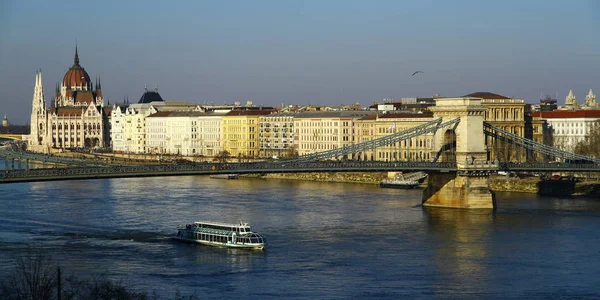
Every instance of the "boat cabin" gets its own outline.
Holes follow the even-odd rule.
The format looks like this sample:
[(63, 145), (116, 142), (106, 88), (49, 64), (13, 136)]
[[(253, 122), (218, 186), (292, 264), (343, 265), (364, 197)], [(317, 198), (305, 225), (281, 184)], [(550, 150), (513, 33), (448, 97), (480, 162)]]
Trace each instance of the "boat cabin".
[(236, 224), (216, 223), (198, 222), (194, 222), (193, 226), (196, 228), (214, 229), (218, 230), (222, 230), (234, 232), (239, 235), (252, 233), (252, 229), (251, 228), (248, 224), (244, 223)]

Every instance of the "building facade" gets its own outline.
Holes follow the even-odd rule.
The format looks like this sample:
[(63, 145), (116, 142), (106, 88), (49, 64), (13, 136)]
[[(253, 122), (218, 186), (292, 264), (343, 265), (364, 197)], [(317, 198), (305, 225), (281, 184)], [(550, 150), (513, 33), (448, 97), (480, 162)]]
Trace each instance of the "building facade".
[(279, 112), (259, 117), (260, 128), (259, 129), (259, 156), (266, 158), (289, 157), (296, 156), (298, 153), (296, 147), (294, 147), (294, 117), (295, 113), (285, 112)]
[[(405, 130), (432, 121), (433, 116), (431, 112), (427, 111), (422, 113), (406, 112), (390, 112), (371, 115), (367, 116), (356, 121), (357, 141), (360, 143), (379, 138)], [(391, 161), (428, 161), (432, 159), (431, 154), (433, 134), (425, 134), (420, 136), (372, 150), (368, 150), (358, 155), (355, 159), (364, 160)]]
[(32, 103), (31, 123), (31, 132), (28, 138), (28, 146), (31, 150), (41, 152), (48, 152), (52, 149), (81, 148), (98, 148), (110, 145), (110, 128), (109, 124), (110, 108), (105, 108), (102, 93), (100, 79), (97, 79), (95, 85), (91, 82), (90, 76), (79, 63), (78, 51), (76, 46), (74, 59), (74, 63), (65, 74), (61, 83), (56, 85), (55, 96), (50, 107), (46, 107), (41, 71), (36, 73), (34, 92)]
[(577, 144), (586, 139), (589, 135), (591, 130), (594, 126), (598, 126), (598, 122), (600, 121), (600, 110), (576, 110), (572, 111), (568, 110), (558, 110), (550, 112), (534, 112), (532, 115), (534, 119), (546, 121), (547, 125), (547, 129), (551, 136), (551, 146), (567, 151), (573, 152)]
[(259, 145), (260, 141), (259, 134), (259, 128), (260, 117), (271, 114), (274, 110), (234, 110), (229, 112), (222, 117), (223, 146), (223, 150), (228, 152), (230, 156), (242, 158), (253, 158), (259, 156)]
[[(300, 156), (339, 148), (357, 143), (356, 133), (357, 129), (355, 122), (369, 115), (376, 114), (376, 111), (308, 111), (298, 113), (294, 115), (294, 143)], [(337, 159), (355, 159), (352, 157), (341, 157)]]

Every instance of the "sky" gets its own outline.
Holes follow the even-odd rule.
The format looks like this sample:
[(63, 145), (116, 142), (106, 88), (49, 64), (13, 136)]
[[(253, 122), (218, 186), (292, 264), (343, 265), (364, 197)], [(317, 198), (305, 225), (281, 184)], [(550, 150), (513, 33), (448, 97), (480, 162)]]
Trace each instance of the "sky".
[[(94, 82), (97, 76), (101, 77), (103, 96), (114, 104), (128, 97), (130, 102), (138, 102), (146, 87), (157, 90), (165, 100), (217, 104), (252, 101), (256, 105), (270, 106), (315, 104), (332, 105), (360, 103), (365, 106), (384, 98), (456, 96), (482, 91), (523, 99), (528, 103), (537, 103), (542, 95), (557, 95), (561, 105), (571, 88), (581, 104), (590, 88), (600, 97), (600, 1), (591, 0), (465, 1), (453, 0), (377, 1), (329, 0), (259, 1), (55, 1), (1, 0), (0, 5), (0, 114), (6, 114), (12, 124), (29, 124), (36, 69), (42, 69), (47, 104), (53, 99), (55, 85), (72, 65), (76, 42), (81, 63)], [(424, 72), (411, 76), (417, 69)]]

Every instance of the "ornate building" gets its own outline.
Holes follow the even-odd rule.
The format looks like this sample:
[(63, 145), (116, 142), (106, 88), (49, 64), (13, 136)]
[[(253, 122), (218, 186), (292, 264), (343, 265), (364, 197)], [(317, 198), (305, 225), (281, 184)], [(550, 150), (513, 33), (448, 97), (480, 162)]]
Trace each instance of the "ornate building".
[(600, 108), (596, 100), (596, 97), (591, 89), (590, 89), (585, 99), (585, 104), (583, 108), (586, 109), (596, 109)]
[(574, 110), (579, 108), (575, 95), (574, 95), (572, 90), (571, 89), (565, 99), (565, 109), (567, 109)]
[(49, 152), (53, 148), (62, 149), (67, 148), (85, 148), (104, 147), (110, 144), (109, 123), (110, 109), (104, 109), (104, 100), (102, 94), (100, 80), (96, 79), (96, 85), (92, 84), (89, 75), (79, 63), (78, 51), (76, 46), (73, 66), (67, 71), (61, 83), (56, 86), (55, 95), (50, 108), (46, 108), (41, 71), (37, 72), (32, 103), (31, 126), (31, 133), (28, 140), (29, 148), (34, 151), (43, 152)]
[(9, 127), (10, 125), (10, 123), (8, 119), (7, 118), (6, 114), (5, 114), (3, 119), (2, 122), (2, 127)]

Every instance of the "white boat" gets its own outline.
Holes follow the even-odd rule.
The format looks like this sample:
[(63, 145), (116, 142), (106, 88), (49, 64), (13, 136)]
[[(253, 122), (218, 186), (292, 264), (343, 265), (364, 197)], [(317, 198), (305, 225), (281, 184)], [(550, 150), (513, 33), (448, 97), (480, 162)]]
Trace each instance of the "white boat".
[(237, 224), (212, 222), (193, 222), (195, 223), (183, 225), (181, 224), (177, 226), (177, 232), (172, 239), (208, 245), (235, 248), (242, 248), (262, 250), (267, 245), (266, 238), (257, 233), (252, 231), (250, 225), (241, 222)]
[(239, 177), (239, 175), (237, 174), (213, 174), (215, 175), (211, 175), (208, 177), (215, 179), (238, 179)]
[(413, 172), (415, 173), (403, 174), (399, 174), (393, 179), (384, 180), (380, 183), (380, 187), (387, 188), (411, 189), (418, 188), (428, 175), (424, 172)]

